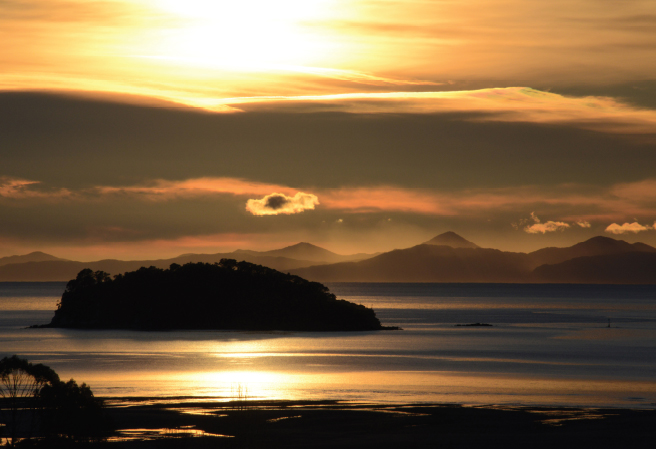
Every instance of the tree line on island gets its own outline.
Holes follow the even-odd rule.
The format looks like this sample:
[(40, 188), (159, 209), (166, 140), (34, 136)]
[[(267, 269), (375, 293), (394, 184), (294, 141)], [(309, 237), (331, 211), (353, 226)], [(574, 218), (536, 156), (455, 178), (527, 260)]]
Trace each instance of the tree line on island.
[(372, 309), (337, 298), (324, 285), (262, 266), (224, 258), (219, 263), (211, 264), (203, 263), (173, 264), (167, 269), (149, 267), (111, 277), (106, 272), (83, 269), (74, 280), (69, 281), (51, 323), (40, 327), (99, 329), (171, 330), (176, 329), (323, 331), (364, 331), (396, 328), (383, 327)]

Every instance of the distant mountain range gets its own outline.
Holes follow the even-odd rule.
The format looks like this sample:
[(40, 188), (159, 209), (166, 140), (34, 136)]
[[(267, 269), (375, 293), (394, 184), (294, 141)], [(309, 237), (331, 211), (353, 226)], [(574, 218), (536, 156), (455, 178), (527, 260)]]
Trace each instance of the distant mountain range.
[(530, 253), (508, 252), (481, 247), (452, 232), (446, 232), (422, 244), (409, 248), (374, 254), (340, 255), (308, 243), (301, 243), (280, 249), (262, 252), (247, 250), (213, 254), (186, 254), (169, 259), (135, 261), (103, 260), (92, 262), (80, 262), (61, 259), (38, 251), (27, 255), (0, 258), (0, 281), (69, 281), (84, 267), (116, 274), (135, 270), (142, 266), (154, 266), (167, 269), (172, 263), (183, 264), (189, 262), (217, 262), (224, 258), (242, 260), (298, 275), (307, 279), (320, 282), (468, 282), (491, 283), (576, 283), (613, 284), (656, 284), (656, 248), (643, 243), (632, 243), (601, 236), (564, 248), (547, 247)]
[(149, 267), (167, 268), (174, 263), (182, 265), (189, 262), (198, 262), (213, 263), (225, 258), (241, 260), (269, 267), (280, 271), (287, 272), (293, 269), (321, 264), (362, 260), (379, 254), (366, 254), (340, 255), (309, 243), (303, 242), (280, 249), (262, 252), (246, 250), (238, 250), (227, 253), (205, 254), (185, 254), (169, 259), (127, 261), (110, 259), (88, 262), (82, 262), (63, 259), (41, 252), (35, 252), (25, 255), (0, 258), (0, 281), (67, 281), (74, 278), (81, 269), (90, 268), (95, 271), (101, 270), (113, 274), (136, 270), (142, 266)]
[(598, 236), (572, 246), (563, 248), (546, 248), (529, 253), (506, 252), (494, 249), (482, 248), (454, 233), (448, 232), (419, 245), (410, 248), (391, 251), (362, 261), (337, 263), (296, 269), (291, 272), (307, 279), (323, 282), (469, 282), (492, 283), (539, 283), (656, 284), (656, 248), (642, 243), (633, 244), (607, 237)]

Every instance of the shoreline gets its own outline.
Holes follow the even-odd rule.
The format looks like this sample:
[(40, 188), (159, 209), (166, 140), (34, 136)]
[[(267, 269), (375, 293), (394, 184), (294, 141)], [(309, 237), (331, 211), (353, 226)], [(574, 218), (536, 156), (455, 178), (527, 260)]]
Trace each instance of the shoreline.
[(281, 447), (353, 448), (446, 447), (547, 447), (563, 449), (578, 447), (646, 447), (653, 442), (653, 425), (656, 421), (656, 408), (649, 409), (600, 408), (497, 405), (471, 406), (456, 404), (416, 403), (376, 404), (326, 400), (309, 401), (295, 400), (233, 400), (227, 402), (198, 397), (158, 398), (107, 398), (107, 414), (118, 430), (106, 445), (110, 447), (125, 448), (169, 447), (173, 448), (236, 447), (272, 448)]

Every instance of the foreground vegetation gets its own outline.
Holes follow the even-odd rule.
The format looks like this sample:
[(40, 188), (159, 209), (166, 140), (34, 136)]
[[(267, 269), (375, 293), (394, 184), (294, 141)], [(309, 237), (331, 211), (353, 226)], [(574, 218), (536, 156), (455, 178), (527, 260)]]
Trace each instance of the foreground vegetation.
[(33, 364), (14, 355), (0, 360), (0, 432), (0, 438), (5, 438), (7, 446), (36, 447), (61, 447), (79, 443), (99, 442), (110, 430), (103, 411), (103, 402), (95, 397), (89, 387), (85, 383), (80, 386), (72, 379), (67, 382), (61, 381), (55, 371), (42, 364)]
[(100, 329), (167, 330), (178, 329), (290, 330), (299, 331), (352, 331), (384, 329), (372, 309), (343, 300), (338, 300), (324, 285), (258, 265), (223, 258), (220, 263), (210, 264), (203, 263), (173, 264), (166, 270), (153, 267), (145, 268), (112, 277), (101, 271), (83, 270), (68, 284), (49, 327)]

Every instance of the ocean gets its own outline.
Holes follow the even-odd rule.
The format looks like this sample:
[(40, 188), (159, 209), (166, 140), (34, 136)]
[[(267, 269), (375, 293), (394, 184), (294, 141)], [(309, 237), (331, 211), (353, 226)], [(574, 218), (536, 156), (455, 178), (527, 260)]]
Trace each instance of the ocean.
[[(49, 323), (66, 283), (48, 283), (0, 283), (0, 357), (16, 354), (54, 369), (64, 381), (70, 378), (87, 383), (97, 397), (201, 397), (224, 401), (232, 398), (313, 400), (328, 399), (376, 403), (454, 403), (474, 405), (522, 405), (649, 408), (656, 407), (656, 286), (523, 285), (511, 284), (461, 284), (327, 283), (336, 297), (373, 307), (384, 326), (402, 326), (400, 331), (311, 333), (303, 332), (173, 331), (165, 332), (26, 329), (28, 325)], [(457, 324), (486, 323), (492, 326), (457, 326)]]

